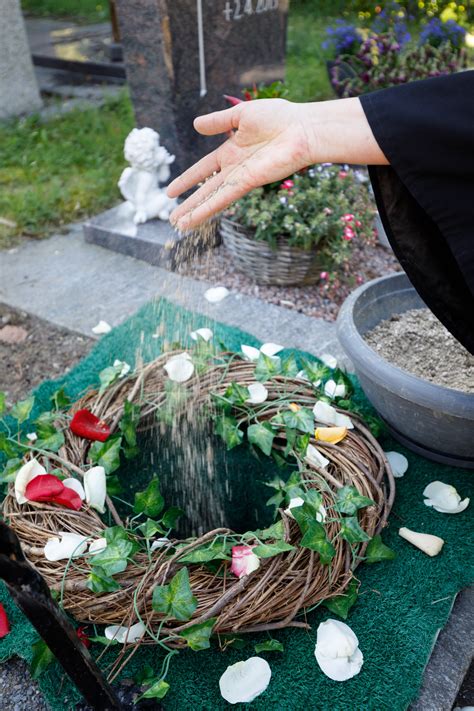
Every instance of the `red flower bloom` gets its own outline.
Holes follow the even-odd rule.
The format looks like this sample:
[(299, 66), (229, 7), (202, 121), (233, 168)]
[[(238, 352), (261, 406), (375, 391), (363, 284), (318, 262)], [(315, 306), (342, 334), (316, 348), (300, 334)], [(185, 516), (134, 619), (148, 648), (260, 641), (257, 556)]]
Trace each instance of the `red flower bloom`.
[(71, 420), (70, 427), (71, 431), (78, 436), (86, 439), (103, 442), (107, 440), (111, 433), (110, 427), (87, 409), (81, 409), (76, 412)]
[(25, 491), (25, 496), (28, 500), (33, 501), (47, 503), (54, 503), (73, 510), (80, 510), (82, 506), (82, 501), (79, 495), (73, 489), (66, 487), (58, 477), (50, 474), (35, 476), (28, 484)]
[(354, 231), (351, 227), (347, 226), (346, 227), (344, 231), (343, 238), (343, 239), (347, 241), (348, 241), (352, 240), (355, 236), (355, 232)]
[(10, 626), (8, 618), (5, 610), (2, 604), (0, 602), (0, 639), (6, 636), (10, 631)]
[(361, 228), (362, 227), (362, 223), (358, 220), (357, 221), (356, 219), (355, 224), (357, 228)]
[(349, 213), (345, 214), (341, 218), (343, 222), (348, 223), (352, 222), (354, 219), (354, 215)]
[(91, 642), (88, 636), (86, 631), (86, 627), (82, 626), (81, 626), (76, 629), (76, 633), (78, 638), (87, 649), (91, 646)]
[(283, 181), (280, 186), (280, 189), (289, 190), (291, 190), (294, 186), (294, 181), (290, 179), (286, 179), (288, 180)]

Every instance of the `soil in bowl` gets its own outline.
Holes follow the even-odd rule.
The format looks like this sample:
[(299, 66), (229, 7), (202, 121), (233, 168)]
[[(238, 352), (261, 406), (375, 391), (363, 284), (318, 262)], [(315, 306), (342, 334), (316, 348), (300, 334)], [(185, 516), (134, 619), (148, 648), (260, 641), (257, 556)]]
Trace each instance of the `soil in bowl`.
[(449, 332), (428, 309), (412, 309), (400, 314), (395, 314), (389, 319), (382, 321), (372, 330), (364, 334), (364, 339), (381, 357), (396, 366), (412, 374), (438, 385), (474, 394), (474, 358)]

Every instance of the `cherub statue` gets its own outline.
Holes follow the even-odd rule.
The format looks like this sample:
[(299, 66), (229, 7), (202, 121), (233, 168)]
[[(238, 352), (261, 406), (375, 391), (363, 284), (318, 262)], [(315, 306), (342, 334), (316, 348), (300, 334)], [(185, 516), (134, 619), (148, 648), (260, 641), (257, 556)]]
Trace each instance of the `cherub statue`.
[(151, 128), (135, 129), (130, 132), (125, 141), (124, 150), (124, 156), (131, 166), (124, 169), (118, 183), (119, 188), (124, 198), (130, 204), (134, 211), (133, 220), (135, 224), (141, 224), (154, 218), (168, 220), (170, 214), (176, 205), (176, 200), (168, 198), (164, 190), (159, 187), (160, 183), (167, 181), (170, 176), (170, 165), (175, 161), (175, 156), (169, 154), (165, 147), (161, 146), (159, 134)]

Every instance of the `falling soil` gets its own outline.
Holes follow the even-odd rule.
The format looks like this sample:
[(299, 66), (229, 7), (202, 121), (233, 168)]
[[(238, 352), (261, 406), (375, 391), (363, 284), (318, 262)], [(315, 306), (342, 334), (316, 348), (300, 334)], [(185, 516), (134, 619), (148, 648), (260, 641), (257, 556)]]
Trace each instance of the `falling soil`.
[(364, 335), (366, 342), (387, 361), (412, 374), (439, 385), (468, 393), (474, 394), (474, 358), (449, 332), (428, 309), (413, 309), (402, 314), (398, 314), (380, 323), (371, 331)]

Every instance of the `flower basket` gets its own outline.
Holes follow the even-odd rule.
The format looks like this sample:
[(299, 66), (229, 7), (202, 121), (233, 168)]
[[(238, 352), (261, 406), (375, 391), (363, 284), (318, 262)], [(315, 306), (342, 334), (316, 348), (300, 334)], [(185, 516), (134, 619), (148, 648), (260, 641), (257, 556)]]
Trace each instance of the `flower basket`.
[(308, 251), (290, 246), (287, 239), (283, 237), (278, 238), (276, 250), (266, 241), (254, 239), (252, 230), (246, 228), (236, 222), (224, 217), (220, 224), (220, 231), (223, 243), (230, 254), (236, 268), (250, 276), (254, 276), (257, 283), (282, 286), (314, 284), (319, 281), (321, 268), (322, 268), (317, 250)]

